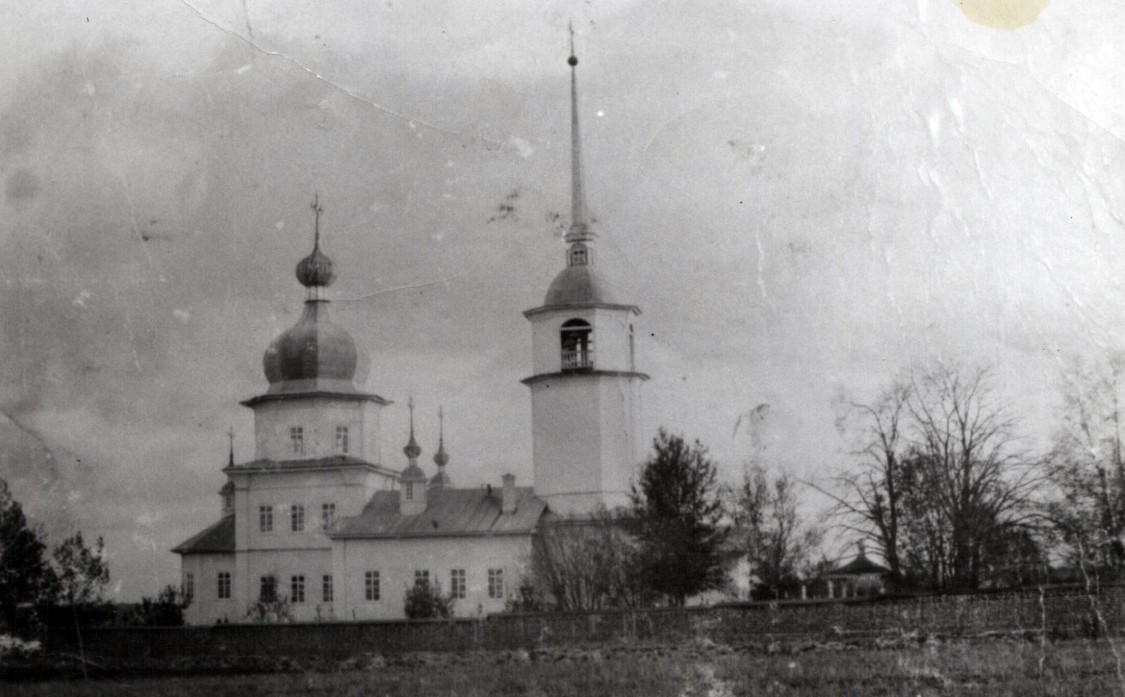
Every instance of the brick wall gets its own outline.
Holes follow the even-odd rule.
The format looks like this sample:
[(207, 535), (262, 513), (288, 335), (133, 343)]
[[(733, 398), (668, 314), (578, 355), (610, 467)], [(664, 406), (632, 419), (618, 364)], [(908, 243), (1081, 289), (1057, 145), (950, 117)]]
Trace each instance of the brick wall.
[[(85, 654), (139, 664), (188, 657), (219, 660), (235, 656), (277, 656), (338, 658), (373, 653), (528, 648), (543, 645), (570, 645), (620, 640), (669, 641), (700, 635), (721, 643), (761, 642), (774, 637), (803, 637), (898, 635), (907, 632), (958, 636), (995, 631), (1041, 630), (1068, 635), (1086, 635), (1096, 620), (1109, 632), (1125, 631), (1125, 588), (1109, 588), (1092, 598), (1075, 590), (978, 595), (745, 604), (703, 608), (526, 615), (495, 615), (479, 620), (302, 623), (263, 625), (220, 625), (209, 627), (87, 629), (82, 635)], [(78, 647), (74, 632), (59, 628), (47, 635), (47, 651), (73, 653)]]

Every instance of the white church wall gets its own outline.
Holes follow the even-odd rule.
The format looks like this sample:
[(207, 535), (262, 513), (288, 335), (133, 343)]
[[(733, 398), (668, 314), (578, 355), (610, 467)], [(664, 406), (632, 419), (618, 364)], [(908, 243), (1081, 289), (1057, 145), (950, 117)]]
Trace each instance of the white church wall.
[[(272, 576), (276, 578), (278, 595), (288, 599), (292, 621), (308, 621), (334, 619), (333, 603), (323, 601), (323, 576), (332, 574), (331, 549), (290, 549), (258, 550), (246, 552), (246, 575), (242, 580), (246, 607), (237, 608), (244, 619), (250, 605), (259, 599), (262, 576)], [(304, 576), (304, 600), (299, 600), (293, 593), (291, 580), (295, 576)], [(334, 596), (338, 593), (334, 578), (333, 580)]]
[[(254, 410), (256, 459), (277, 460), (312, 459), (341, 454), (346, 454), (378, 463), (379, 453), (379, 405), (373, 403), (351, 400), (309, 398), (271, 401), (255, 405)], [(347, 452), (337, 445), (337, 427), (348, 428)], [(300, 448), (295, 448), (290, 430), (300, 426), (302, 435)]]
[[(254, 473), (231, 473), (231, 479), (235, 482), (236, 528), (237, 549), (329, 547), (329, 543), (323, 532), (322, 522), (323, 504), (335, 504), (335, 518), (358, 515), (375, 489), (390, 487), (394, 480), (390, 477), (356, 467), (340, 469), (326, 469), (293, 472), (281, 471)], [(295, 505), (304, 506), (303, 531), (293, 531), (292, 509)], [(262, 530), (262, 507), (272, 510), (271, 530)]]
[[(214, 553), (210, 554), (192, 554), (182, 555), (181, 588), (186, 591), (189, 585), (189, 574), (192, 599), (184, 611), (184, 621), (188, 624), (212, 624), (220, 620), (237, 621), (241, 616), (234, 598), (233, 578), (235, 571), (235, 555), (231, 553)], [(219, 572), (231, 574), (232, 581), (230, 598), (219, 598)]]
[[(336, 604), (342, 620), (403, 619), (406, 592), (414, 583), (416, 570), (428, 570), (430, 580), (439, 584), (444, 595), (451, 592), (451, 574), (454, 569), (465, 570), (465, 597), (454, 602), (454, 614), (461, 617), (483, 615), (504, 610), (507, 597), (514, 595), (530, 557), (530, 536), (508, 535), (489, 537), (412, 538), (364, 540), (336, 540), (333, 547), (333, 567), (340, 592), (346, 592), (342, 605)], [(489, 570), (501, 570), (503, 587), (500, 597), (489, 597)], [(366, 573), (379, 572), (379, 600), (367, 600)]]

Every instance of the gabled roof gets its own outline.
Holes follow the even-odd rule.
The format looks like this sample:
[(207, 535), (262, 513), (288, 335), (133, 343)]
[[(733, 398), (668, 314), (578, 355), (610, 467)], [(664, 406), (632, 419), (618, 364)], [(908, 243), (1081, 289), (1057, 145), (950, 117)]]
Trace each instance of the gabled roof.
[(335, 539), (515, 535), (532, 534), (546, 510), (546, 503), (535, 496), (531, 488), (516, 488), (516, 507), (513, 513), (503, 513), (501, 509), (501, 490), (434, 488), (427, 491), (427, 507), (424, 512), (414, 515), (401, 515), (399, 508), (399, 491), (379, 491), (374, 494), (360, 515), (341, 520), (328, 537)]
[(235, 515), (226, 515), (219, 521), (171, 550), (178, 554), (209, 553), (233, 553), (235, 549)]
[(305, 459), (282, 460), (258, 459), (226, 467), (223, 472), (252, 472), (290, 470), (330, 469), (350, 467), (361, 467), (394, 475), (398, 475), (397, 471), (348, 455), (333, 455), (328, 457)]
[(861, 553), (850, 562), (832, 571), (829, 575), (857, 575), (880, 574), (888, 573), (889, 569), (867, 558), (865, 554)]

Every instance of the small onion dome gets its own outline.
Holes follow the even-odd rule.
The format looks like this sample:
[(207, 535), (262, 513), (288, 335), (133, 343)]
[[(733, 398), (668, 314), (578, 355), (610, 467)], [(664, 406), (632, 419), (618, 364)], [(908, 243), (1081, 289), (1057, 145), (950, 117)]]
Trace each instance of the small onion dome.
[(416, 463), (412, 463), (404, 469), (400, 475), (400, 481), (405, 482), (426, 482), (426, 477), (422, 469)]
[(288, 381), (319, 381), (330, 380), (361, 384), (365, 379), (368, 366), (367, 356), (359, 349), (350, 333), (329, 319), (326, 301), (310, 301), (305, 304), (303, 315), (295, 325), (274, 340), (264, 354), (263, 362), (265, 374), (271, 385)]
[(299, 261), (296, 267), (296, 276), (300, 283), (306, 287), (328, 287), (334, 282), (335, 278), (333, 263), (329, 257), (321, 252), (318, 243), (309, 255)]
[(550, 285), (544, 301), (544, 306), (595, 304), (614, 304), (615, 294), (611, 285), (602, 274), (598, 273), (593, 265), (574, 265), (563, 268)]
[(411, 460), (411, 461), (416, 460), (421, 453), (421, 448), (417, 443), (412, 430), (408, 444), (404, 447), (403, 451), (407, 458)]
[(430, 480), (429, 486), (432, 488), (442, 488), (451, 486), (452, 482), (450, 476), (441, 468)]
[(435, 463), (438, 467), (445, 467), (448, 463), (450, 458), (444, 450), (444, 446), (443, 443), (439, 442), (439, 448), (433, 459)]

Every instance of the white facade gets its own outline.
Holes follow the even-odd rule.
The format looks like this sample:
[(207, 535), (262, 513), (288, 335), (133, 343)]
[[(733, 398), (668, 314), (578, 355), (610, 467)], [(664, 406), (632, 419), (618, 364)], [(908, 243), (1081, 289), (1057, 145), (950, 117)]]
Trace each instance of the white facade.
[[(304, 399), (273, 400), (254, 404), (255, 450), (257, 459), (281, 460), (321, 458), (341, 454), (348, 455), (374, 463), (382, 462), (379, 412), (383, 407), (374, 401), (311, 397)], [(299, 443), (294, 437), (293, 428), (301, 428)]]

